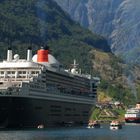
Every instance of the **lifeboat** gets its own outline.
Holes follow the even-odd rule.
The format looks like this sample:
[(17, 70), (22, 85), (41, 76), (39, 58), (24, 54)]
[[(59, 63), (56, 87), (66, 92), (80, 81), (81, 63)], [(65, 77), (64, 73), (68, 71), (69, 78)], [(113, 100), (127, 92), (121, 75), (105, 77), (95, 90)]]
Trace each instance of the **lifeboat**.
[(112, 121), (110, 124), (110, 128), (111, 130), (115, 130), (122, 129), (122, 124), (118, 121)]
[(100, 128), (100, 124), (99, 121), (95, 120), (90, 120), (88, 124), (88, 128)]
[(41, 124), (36, 127), (39, 129), (43, 129), (45, 127), (43, 126), (45, 125)]

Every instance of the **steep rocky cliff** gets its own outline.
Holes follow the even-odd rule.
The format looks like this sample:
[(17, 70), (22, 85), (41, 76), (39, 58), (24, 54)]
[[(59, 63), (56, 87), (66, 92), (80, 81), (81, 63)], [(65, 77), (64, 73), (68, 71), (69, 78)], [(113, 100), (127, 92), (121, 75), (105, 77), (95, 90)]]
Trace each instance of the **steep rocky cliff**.
[(139, 48), (140, 44), (139, 40), (140, 28), (139, 30), (140, 22), (140, 18), (139, 14), (140, 10), (140, 1), (138, 0), (64, 0), (55, 0), (62, 8), (70, 14), (73, 19), (81, 23), (81, 25), (87, 27), (91, 30), (106, 37), (111, 45), (112, 51), (119, 55), (123, 56), (123, 57), (126, 62), (139, 63), (140, 57), (140, 50)]

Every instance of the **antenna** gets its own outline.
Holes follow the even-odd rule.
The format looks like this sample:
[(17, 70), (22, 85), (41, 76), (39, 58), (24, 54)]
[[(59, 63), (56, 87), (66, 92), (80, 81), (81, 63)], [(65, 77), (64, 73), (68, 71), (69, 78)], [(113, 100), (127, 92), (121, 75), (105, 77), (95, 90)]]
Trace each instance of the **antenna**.
[(80, 65), (78, 64), (77, 64), (75, 59), (74, 58), (74, 63), (70, 65), (74, 68), (76, 68)]
[(74, 58), (74, 63), (70, 65), (72, 66), (71, 71), (73, 74), (78, 74), (79, 73), (78, 70), (78, 65), (80, 64), (77, 64), (75, 59)]

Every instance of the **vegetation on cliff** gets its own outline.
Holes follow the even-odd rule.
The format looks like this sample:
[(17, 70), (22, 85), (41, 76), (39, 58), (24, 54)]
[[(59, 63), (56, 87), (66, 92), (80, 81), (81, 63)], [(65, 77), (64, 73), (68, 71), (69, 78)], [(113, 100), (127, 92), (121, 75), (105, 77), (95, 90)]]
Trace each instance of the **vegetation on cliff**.
[(107, 102), (113, 100), (119, 101), (124, 103), (126, 105), (133, 104), (137, 101), (135, 100), (139, 100), (139, 86), (138, 81), (140, 80), (134, 81), (132, 78), (135, 76), (133, 75), (137, 75), (139, 69), (137, 66), (133, 69), (130, 69), (130, 67), (124, 63), (123, 62), (122, 60), (115, 56), (110, 53), (106, 53), (101, 51), (94, 50), (92, 51), (93, 63), (94, 75), (101, 77), (101, 82), (98, 88), (99, 100), (99, 102), (104, 101), (102, 102)]
[[(106, 40), (102, 37), (92, 33), (88, 30), (82, 28), (79, 24), (74, 22), (53, 0), (14, 0), (2, 0), (0, 3), (0, 51), (5, 52), (8, 46), (11, 46), (16, 53), (19, 52), (22, 58), (25, 54), (26, 50), (28, 46), (32, 46), (33, 50), (36, 51), (39, 46), (45, 44), (49, 44), (53, 54), (61, 61), (66, 65), (72, 62), (74, 58), (78, 60), (81, 65), (85, 65), (90, 63), (89, 60), (88, 53), (92, 48), (96, 48), (101, 49), (105, 51), (110, 51), (110, 47), (108, 45)], [(2, 59), (5, 53), (0, 53), (0, 58)]]

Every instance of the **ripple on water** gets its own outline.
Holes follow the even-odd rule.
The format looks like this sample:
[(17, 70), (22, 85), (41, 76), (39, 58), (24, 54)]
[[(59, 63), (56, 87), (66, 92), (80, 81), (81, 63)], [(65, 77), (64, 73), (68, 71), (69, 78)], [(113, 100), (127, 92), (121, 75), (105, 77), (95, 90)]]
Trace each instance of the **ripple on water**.
[(103, 125), (102, 128), (97, 129), (77, 128), (65, 128), (51, 129), (47, 129), (37, 130), (39, 129), (33, 130), (27, 130), (5, 131), (0, 131), (0, 140), (140, 140), (140, 125), (125, 125), (121, 130), (117, 130), (113, 131), (109, 129), (109, 125)]

